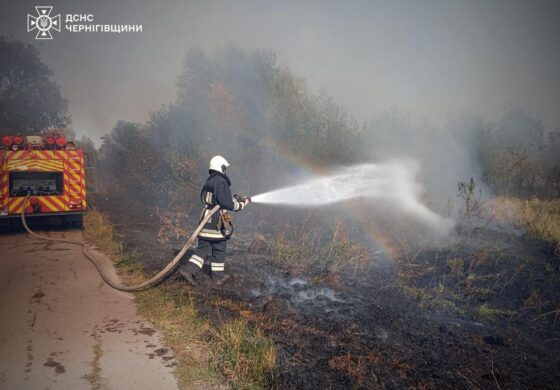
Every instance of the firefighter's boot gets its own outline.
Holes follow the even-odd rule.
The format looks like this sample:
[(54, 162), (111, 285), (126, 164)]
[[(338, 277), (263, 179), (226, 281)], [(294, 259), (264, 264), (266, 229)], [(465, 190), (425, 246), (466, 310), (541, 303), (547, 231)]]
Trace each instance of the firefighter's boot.
[(227, 274), (223, 272), (213, 272), (212, 275), (212, 279), (217, 287), (222, 287), (225, 283), (231, 279), (231, 275)]
[(198, 284), (195, 280), (195, 276), (198, 275), (204, 264), (204, 259), (200, 256), (195, 253), (192, 253), (188, 260), (186, 264), (181, 265), (179, 272), (191, 285), (196, 287)]
[(180, 268), (179, 271), (180, 275), (186, 280), (194, 287), (198, 287), (198, 283), (196, 282), (193, 274), (187, 270)]

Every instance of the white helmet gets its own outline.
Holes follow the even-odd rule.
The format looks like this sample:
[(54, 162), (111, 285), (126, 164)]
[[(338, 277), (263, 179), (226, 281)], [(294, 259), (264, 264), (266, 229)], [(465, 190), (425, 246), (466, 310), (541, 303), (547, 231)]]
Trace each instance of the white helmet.
[(210, 161), (209, 165), (209, 169), (223, 173), (225, 173), (226, 169), (227, 166), (228, 168), (230, 164), (228, 163), (226, 159), (221, 156), (214, 156)]

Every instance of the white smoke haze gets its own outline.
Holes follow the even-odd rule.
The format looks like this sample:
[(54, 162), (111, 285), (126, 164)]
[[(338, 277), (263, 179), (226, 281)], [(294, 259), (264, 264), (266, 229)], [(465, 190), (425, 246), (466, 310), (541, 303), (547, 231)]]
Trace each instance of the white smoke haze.
[[(458, 182), (468, 180), (471, 176), (481, 185), (481, 174), (476, 149), (476, 136), (482, 123), (479, 118), (466, 116), (451, 118), (446, 126), (437, 126), (425, 120), (412, 118), (407, 111), (399, 109), (393, 109), (382, 112), (368, 124), (363, 145), (366, 154), (374, 159), (384, 161), (395, 159), (412, 159), (417, 161), (421, 167), (417, 179), (423, 186), (429, 198), (433, 201), (443, 204), (456, 199)], [(489, 191), (485, 190), (486, 196)]]
[(415, 178), (420, 167), (417, 161), (411, 160), (405, 161), (394, 161), (377, 164), (364, 164), (343, 168), (330, 175), (316, 178), (296, 185), (279, 189), (254, 196), (251, 200), (255, 203), (273, 204), (300, 207), (319, 207), (341, 202), (358, 199), (367, 200), (371, 202), (381, 201), (392, 205), (396, 212), (404, 213), (424, 223), (440, 233), (445, 233), (452, 227), (453, 221), (445, 218), (432, 211), (419, 200), (423, 192), (423, 188)]
[(396, 106), (408, 108), (440, 125), (448, 116), (464, 112), (496, 121), (506, 104), (513, 103), (534, 112), (550, 127), (560, 123), (560, 81), (558, 77), (560, 22), (560, 1), (497, 0), (493, 1), (407, 1), (403, 0), (357, 1), (258, 1), (254, 0), (176, 1), (121, 0), (111, 1), (59, 0), (52, 4), (56, 13), (92, 13), (98, 23), (144, 24), (144, 32), (136, 34), (72, 34), (61, 32), (50, 42), (37, 42), (25, 27), (25, 17), (40, 1), (3, 1), (0, 28), (0, 34), (20, 39), (38, 46), (45, 61), (53, 70), (64, 95), (69, 101), (74, 127), (79, 134), (86, 133), (96, 141), (110, 130), (119, 118), (142, 123), (149, 118), (149, 112), (173, 100), (176, 93), (176, 77), (180, 72), (186, 49), (195, 46), (210, 50), (232, 43), (246, 49), (266, 48), (275, 52), (280, 60), (308, 81), (312, 90), (323, 88), (360, 121), (369, 119), (379, 110)]

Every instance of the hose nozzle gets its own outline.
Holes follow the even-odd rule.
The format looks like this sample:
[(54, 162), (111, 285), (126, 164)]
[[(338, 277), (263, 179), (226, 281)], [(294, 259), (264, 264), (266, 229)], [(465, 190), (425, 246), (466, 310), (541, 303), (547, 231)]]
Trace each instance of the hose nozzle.
[(250, 203), (252, 198), (246, 195), (241, 195), (235, 194), (234, 197), (238, 202), (246, 203)]

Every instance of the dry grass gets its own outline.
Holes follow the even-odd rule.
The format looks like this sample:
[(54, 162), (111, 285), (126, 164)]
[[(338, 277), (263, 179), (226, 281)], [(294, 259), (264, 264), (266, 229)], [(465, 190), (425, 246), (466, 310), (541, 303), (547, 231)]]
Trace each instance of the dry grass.
[(212, 329), (213, 337), (213, 344), (216, 358), (214, 362), (219, 369), (229, 378), (232, 388), (239, 389), (256, 389), (265, 388), (271, 381), (276, 363), (276, 349), (270, 339), (265, 336), (259, 327), (252, 327), (245, 318), (238, 318), (216, 329)]
[(84, 214), (84, 220), (85, 228), (84, 235), (87, 240), (93, 242), (101, 250), (109, 255), (114, 256), (122, 253), (122, 245), (114, 239), (114, 233), (113, 228), (110, 224), (106, 216), (95, 209), (93, 209)]
[(358, 385), (363, 386), (366, 381), (372, 377), (368, 365), (377, 365), (384, 363), (383, 360), (382, 354), (376, 351), (372, 351), (366, 355), (355, 355), (349, 353), (332, 357), (329, 359), (328, 364), (330, 368), (341, 371), (353, 379)]
[(542, 201), (538, 199), (524, 200), (503, 197), (494, 199), (485, 206), (486, 212), (490, 214), (499, 221), (507, 221), (512, 223), (517, 227), (524, 228), (532, 236), (552, 243), (556, 246), (556, 250), (560, 252), (560, 199), (549, 201)]
[(454, 303), (453, 298), (458, 298), (451, 290), (447, 289), (441, 284), (433, 288), (425, 288), (411, 287), (409, 281), (403, 280), (401, 279), (397, 285), (404, 293), (418, 301), (421, 307), (430, 308), (432, 309), (449, 311), (459, 315), (464, 315), (466, 311)]
[(550, 201), (541, 201), (537, 199), (521, 202), (520, 208), (522, 217), (522, 222), (530, 233), (534, 236), (553, 243), (556, 245), (557, 250), (560, 249), (560, 200)]
[[(506, 229), (506, 234), (480, 241), (481, 245), (475, 245), (476, 241), (437, 248), (424, 252), (420, 250), (408, 256), (405, 250), (397, 263), (397, 287), (407, 295), (417, 300), (422, 307), (451, 312), (483, 322), (494, 322), (512, 318), (524, 320), (533, 317), (531, 321), (548, 320), (557, 314), (558, 301), (553, 292), (541, 296), (540, 287), (554, 285), (558, 279), (556, 257), (550, 255), (549, 259), (533, 256), (532, 250), (524, 251), (519, 245), (533, 245), (516, 239), (517, 235), (510, 232), (512, 245)], [(479, 217), (488, 222), (497, 222), (506, 227), (521, 229), (529, 236), (551, 243), (560, 252), (560, 201), (522, 200), (510, 198), (498, 198), (482, 203)], [(535, 284), (526, 278), (530, 276), (539, 282)], [(518, 290), (513, 292), (512, 286), (519, 286)], [(481, 228), (480, 233), (485, 234), (486, 230)], [(531, 292), (526, 296), (526, 289)]]
[(349, 238), (346, 227), (341, 220), (337, 220), (326, 240), (325, 235), (316, 227), (305, 226), (301, 229), (281, 233), (274, 238), (271, 243), (271, 255), (279, 266), (284, 269), (298, 269), (302, 270), (308, 268), (310, 264), (317, 264), (325, 273), (334, 274), (344, 269), (350, 269), (357, 271), (365, 266), (369, 253), (360, 245)]
[[(265, 335), (260, 327), (252, 324), (245, 318), (241, 318), (215, 325), (208, 319), (199, 314), (188, 288), (179, 283), (166, 283), (156, 287), (136, 294), (136, 302), (139, 313), (152, 322), (161, 334), (165, 345), (173, 350), (177, 358), (178, 364), (175, 374), (182, 389), (202, 388), (207, 389), (221, 389), (229, 387), (235, 389), (265, 389), (270, 387), (276, 363), (276, 350), (270, 338)], [(112, 256), (121, 276), (127, 284), (136, 284), (146, 279), (147, 275), (135, 256), (123, 253), (122, 246), (115, 239), (113, 230), (105, 216), (96, 210), (86, 214), (86, 238)]]
[(512, 310), (504, 309), (500, 309), (493, 307), (488, 304), (482, 304), (475, 309), (474, 313), (474, 317), (479, 320), (490, 320), (499, 317), (510, 317), (510, 318), (516, 314), (516, 312)]

